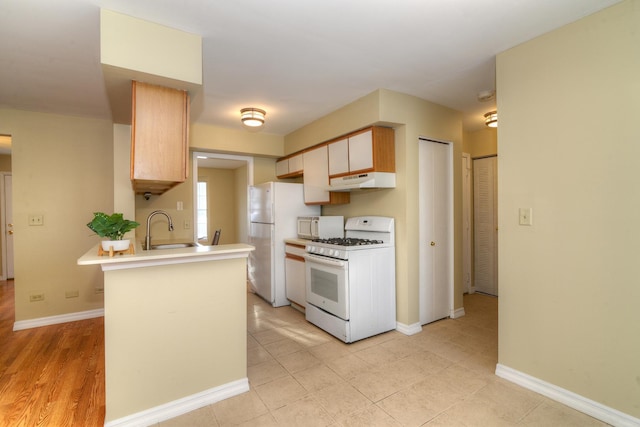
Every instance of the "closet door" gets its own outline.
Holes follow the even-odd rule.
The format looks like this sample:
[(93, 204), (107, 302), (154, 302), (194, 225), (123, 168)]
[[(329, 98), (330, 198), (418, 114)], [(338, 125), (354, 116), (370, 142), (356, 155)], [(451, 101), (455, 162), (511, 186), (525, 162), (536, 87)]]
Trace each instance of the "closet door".
[(474, 270), (475, 290), (492, 295), (498, 296), (498, 267), (497, 252), (498, 248), (497, 231), (497, 157), (474, 159), (473, 165), (474, 173), (474, 254), (475, 266)]

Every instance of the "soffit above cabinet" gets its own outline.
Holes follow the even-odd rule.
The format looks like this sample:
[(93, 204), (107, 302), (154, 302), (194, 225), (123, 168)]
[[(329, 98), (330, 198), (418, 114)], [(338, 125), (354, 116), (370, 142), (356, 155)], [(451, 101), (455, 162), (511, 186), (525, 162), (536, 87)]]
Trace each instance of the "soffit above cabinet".
[(131, 81), (133, 80), (176, 89), (188, 91), (191, 99), (202, 89), (202, 37), (111, 11), (101, 9), (101, 62), (114, 123), (131, 124)]

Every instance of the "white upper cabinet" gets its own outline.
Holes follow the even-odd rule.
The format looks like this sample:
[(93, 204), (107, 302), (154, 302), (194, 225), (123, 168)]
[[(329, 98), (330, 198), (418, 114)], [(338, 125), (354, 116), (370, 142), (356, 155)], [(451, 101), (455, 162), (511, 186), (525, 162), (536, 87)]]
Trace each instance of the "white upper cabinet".
[(301, 153), (293, 156), (278, 160), (276, 163), (276, 176), (279, 178), (287, 178), (299, 176), (303, 175), (303, 156)]
[(304, 199), (306, 204), (316, 204), (321, 205), (349, 203), (350, 197), (348, 193), (329, 192), (329, 185), (328, 156), (328, 148), (326, 143), (315, 148), (308, 150), (303, 153), (304, 173), (303, 186), (304, 184)]
[(328, 144), (329, 166), (329, 175), (332, 176), (349, 172), (349, 153), (348, 138), (345, 138)]
[(372, 132), (370, 129), (369, 131), (350, 137), (348, 141), (349, 143), (349, 172), (364, 171), (372, 170), (374, 166), (373, 151), (373, 143)]
[(329, 176), (334, 177), (363, 172), (395, 172), (395, 161), (394, 132), (392, 128), (373, 127), (328, 143)]

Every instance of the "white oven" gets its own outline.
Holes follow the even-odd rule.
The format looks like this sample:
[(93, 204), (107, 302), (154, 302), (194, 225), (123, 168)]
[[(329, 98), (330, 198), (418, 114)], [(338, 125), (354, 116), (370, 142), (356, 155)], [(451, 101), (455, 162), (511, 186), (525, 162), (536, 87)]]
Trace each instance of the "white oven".
[(345, 342), (349, 343), (394, 329), (396, 325), (394, 219), (384, 217), (356, 217), (347, 219), (345, 238), (316, 239), (306, 245), (305, 265), (307, 305), (305, 311), (305, 319)]
[(306, 286), (306, 292), (307, 302), (344, 320), (349, 320), (348, 281), (348, 262), (346, 261), (317, 255), (305, 254)]

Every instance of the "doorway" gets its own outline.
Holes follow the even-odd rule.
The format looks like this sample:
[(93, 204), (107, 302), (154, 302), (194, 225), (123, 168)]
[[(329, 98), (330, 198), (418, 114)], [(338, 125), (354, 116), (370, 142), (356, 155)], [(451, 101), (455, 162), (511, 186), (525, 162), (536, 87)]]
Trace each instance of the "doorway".
[(491, 295), (498, 296), (498, 259), (497, 255), (498, 247), (497, 196), (497, 156), (474, 159), (473, 163), (474, 177), (474, 285), (476, 291)]
[[(248, 156), (233, 155), (207, 152), (193, 152), (193, 184), (194, 204), (193, 209), (194, 215), (193, 224), (198, 224), (198, 214), (197, 199), (199, 177), (206, 175), (207, 169), (236, 171), (232, 189), (224, 188), (225, 192), (231, 190), (235, 196), (235, 204), (230, 206), (220, 202), (217, 197), (222, 190), (216, 182), (208, 181), (207, 186), (210, 195), (209, 199), (215, 203), (210, 204), (209, 217), (216, 216), (216, 209), (232, 209), (236, 217), (234, 230), (222, 229), (221, 242), (232, 243), (248, 243), (248, 186), (253, 184), (253, 158)], [(210, 234), (206, 239), (211, 242), (213, 235), (213, 230), (220, 228), (219, 224), (210, 223), (208, 227)], [(198, 227), (194, 226), (194, 239), (198, 239)]]
[(425, 324), (451, 316), (454, 312), (453, 301), (453, 149), (451, 143), (423, 138), (419, 138), (419, 250), (419, 301), (420, 323)]
[(13, 231), (12, 190), (12, 173), (4, 172), (0, 174), (0, 186), (1, 190), (0, 197), (0, 207), (2, 218), (1, 228), (2, 236), (2, 273), (0, 276), (0, 280), (14, 279), (14, 266)]

